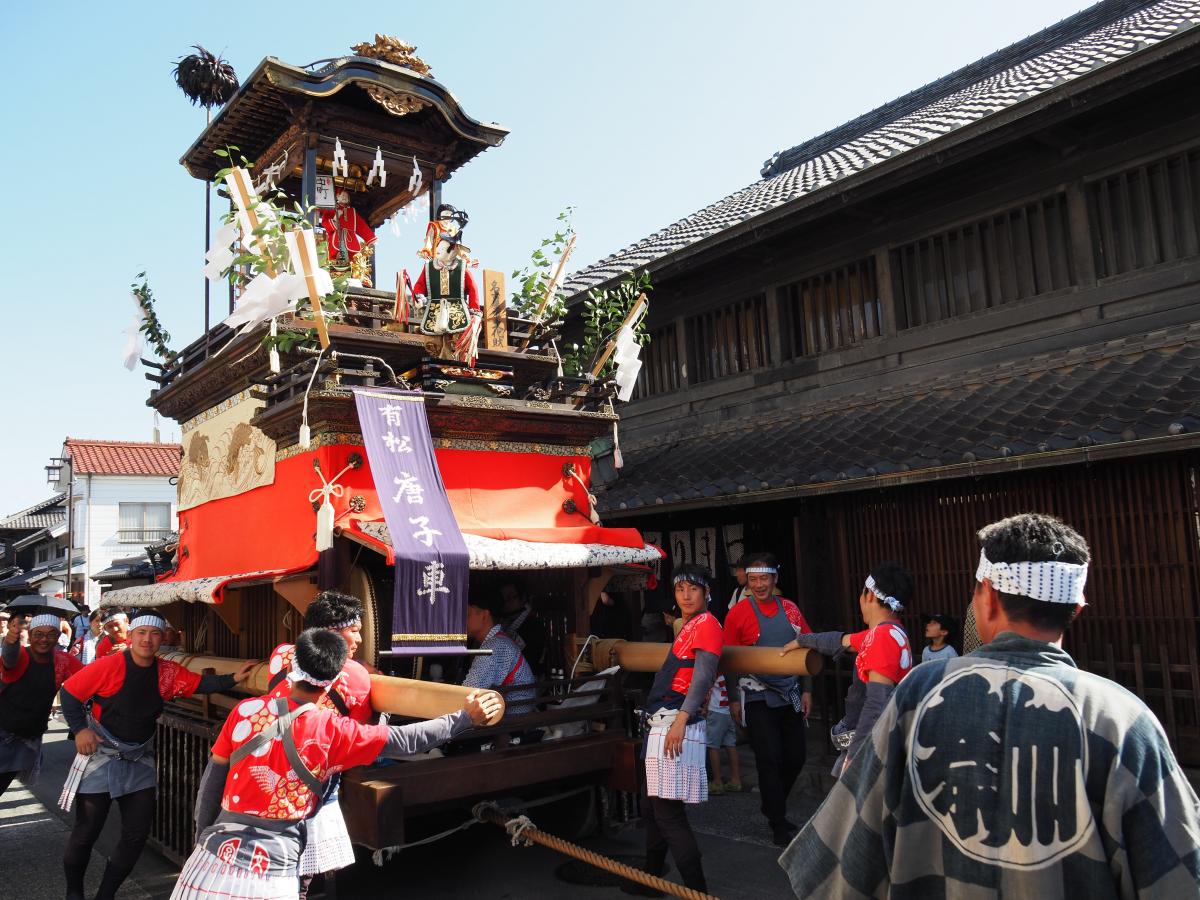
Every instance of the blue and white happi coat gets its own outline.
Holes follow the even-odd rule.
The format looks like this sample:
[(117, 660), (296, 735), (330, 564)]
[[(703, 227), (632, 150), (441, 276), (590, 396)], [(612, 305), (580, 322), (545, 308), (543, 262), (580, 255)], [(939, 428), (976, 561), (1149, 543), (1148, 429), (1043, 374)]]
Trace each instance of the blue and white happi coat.
[(821, 807), (779, 859), (798, 897), (809, 898), (1035, 898), (1039, 900), (1133, 898), (1160, 900), (1200, 897), (1200, 802), (1177, 762), (1158, 721), (1140, 699), (1111, 681), (1079, 670), (1062, 648), (1007, 632), (965, 657), (920, 664), (899, 684), (871, 734)]

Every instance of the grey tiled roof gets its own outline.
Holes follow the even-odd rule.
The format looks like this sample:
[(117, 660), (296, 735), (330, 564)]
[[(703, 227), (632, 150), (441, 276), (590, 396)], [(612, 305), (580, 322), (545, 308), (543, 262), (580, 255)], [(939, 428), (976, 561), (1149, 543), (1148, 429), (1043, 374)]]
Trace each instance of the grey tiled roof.
[(798, 408), (779, 418), (734, 421), (706, 431), (647, 437), (642, 445), (624, 445), (624, 465), (616, 482), (597, 494), (601, 512), (657, 508), (698, 501), (715, 505), (725, 499), (780, 489), (798, 491), (807, 487), (905, 473), (970, 462), (986, 463), (1057, 450), (1104, 447), (1134, 440), (1179, 434), (1195, 436), (1200, 429), (1200, 323), (1130, 340), (1115, 341), (1061, 352), (1019, 365), (996, 366), (900, 387)]
[[(573, 274), (564, 287), (571, 296), (664, 258), (735, 225), (820, 190), (1029, 99), (1047, 93), (1083, 75), (1120, 60), (1200, 23), (1200, 0), (1164, 0), (1130, 11), (1130, 2), (1102, 3), (1030, 38), (1000, 52), (815, 139), (775, 155), (764, 166), (761, 180)], [(963, 87), (963, 74), (990, 72)], [(1079, 35), (1080, 26), (1091, 28)]]
[(65, 521), (66, 515), (65, 510), (56, 510), (55, 507), (65, 503), (66, 494), (58, 494), (47, 500), (4, 518), (0, 519), (0, 529), (12, 529), (17, 530), (51, 528)]

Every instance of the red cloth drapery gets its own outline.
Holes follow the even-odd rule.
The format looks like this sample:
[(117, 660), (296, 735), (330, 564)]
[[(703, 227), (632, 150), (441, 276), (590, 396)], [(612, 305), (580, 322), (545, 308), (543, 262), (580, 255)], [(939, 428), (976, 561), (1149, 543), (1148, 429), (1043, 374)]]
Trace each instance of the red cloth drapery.
[[(321, 483), (312, 463), (317, 459), (326, 478), (332, 478), (346, 466), (352, 453), (365, 457), (362, 467), (346, 471), (337, 481), (344, 488), (341, 496), (332, 498), (337, 524), (345, 527), (353, 519), (376, 521), (384, 517), (362, 446), (335, 445), (301, 453), (276, 463), (274, 483), (234, 496), (208, 502), (180, 514), (179, 568), (168, 580), (175, 581), (266, 570), (302, 571), (316, 564), (316, 515), (309, 496)], [(640, 548), (644, 543), (634, 528), (605, 528), (592, 525), (583, 512), (569, 513), (563, 509), (563, 502), (572, 498), (580, 511), (589, 509), (586, 494), (577, 482), (564, 476), (563, 466), (570, 461), (586, 484), (591, 464), (589, 457), (439, 448), (436, 453), (444, 484), (461, 531), (492, 538), (557, 543), (597, 543)]]

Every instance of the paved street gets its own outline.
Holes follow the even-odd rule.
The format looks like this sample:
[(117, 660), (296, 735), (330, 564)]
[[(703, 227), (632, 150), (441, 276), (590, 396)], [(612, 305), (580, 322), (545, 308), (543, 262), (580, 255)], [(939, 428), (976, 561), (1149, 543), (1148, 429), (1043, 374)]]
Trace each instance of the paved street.
[[(599, 900), (624, 897), (612, 878), (542, 847), (512, 848), (501, 830), (492, 825), (476, 825), (439, 842), (407, 850), (377, 868), (368, 857), (338, 879), (337, 896), (357, 900), (390, 897), (473, 898), (484, 895), (502, 898), (536, 897), (540, 900)], [(46, 740), (46, 761), (41, 780), (32, 793), (16, 783), (0, 800), (0, 895), (28, 898), (62, 898), (63, 885), (60, 861), (70, 819), (55, 804), (73, 752), (62, 723), (54, 722)], [(786, 879), (774, 860), (778, 854), (758, 810), (758, 793), (749, 791), (738, 795), (721, 795), (689, 813), (701, 841), (711, 891), (726, 900), (746, 900), (790, 896)], [(147, 851), (118, 897), (138, 900), (168, 898), (178, 869), (157, 853)], [(633, 823), (610, 836), (592, 837), (580, 842), (589, 849), (636, 865), (641, 853), (642, 831)], [(821, 767), (809, 766), (791, 799), (790, 816), (797, 824), (805, 820), (823, 797)], [(119, 816), (115, 808), (89, 868), (88, 889), (95, 890), (107, 852), (115, 843)], [(744, 780), (752, 786), (754, 768), (748, 747), (741, 748)], [(532, 809), (532, 821), (551, 830), (550, 820)]]

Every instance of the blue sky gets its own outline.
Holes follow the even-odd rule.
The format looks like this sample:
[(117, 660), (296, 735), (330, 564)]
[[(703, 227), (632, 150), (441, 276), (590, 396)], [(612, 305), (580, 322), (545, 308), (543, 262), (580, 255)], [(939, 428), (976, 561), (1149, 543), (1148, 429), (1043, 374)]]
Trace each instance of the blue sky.
[[(393, 2), (373, 4), (306, 3), (217, 5), (208, 4), (47, 2), (10, 5), (0, 41), (7, 76), (0, 87), (4, 123), (0, 168), (7, 176), (5, 212), (0, 221), (8, 258), (3, 285), (7, 433), (0, 447), (0, 513), (7, 514), (47, 496), (43, 467), (67, 436), (147, 441), (153, 426), (146, 380), (120, 366), (123, 332), (133, 318), (128, 283), (145, 268), (158, 301), (159, 316), (178, 349), (199, 336), (203, 325), (203, 188), (177, 162), (204, 126), (204, 112), (188, 104), (171, 79), (172, 64), (196, 42), (224, 55), (244, 78), (268, 54), (298, 65), (341, 54), (378, 31), (406, 38), (472, 116), (510, 128), (506, 143), (479, 156), (446, 184), (445, 199), (470, 211), (468, 242), (484, 266), (508, 272), (523, 265), (564, 206), (573, 205), (579, 241), (571, 268), (588, 264), (756, 180), (764, 159), (1086, 7), (1086, 0), (1010, 0), (1006, 3), (862, 0), (854, 5), (822, 2), (493, 2)], [(381, 233), (378, 264), (384, 284), (401, 265), (413, 269), (422, 229), (411, 223), (398, 238)], [(176, 422), (162, 422), (163, 438), (178, 438)]]

